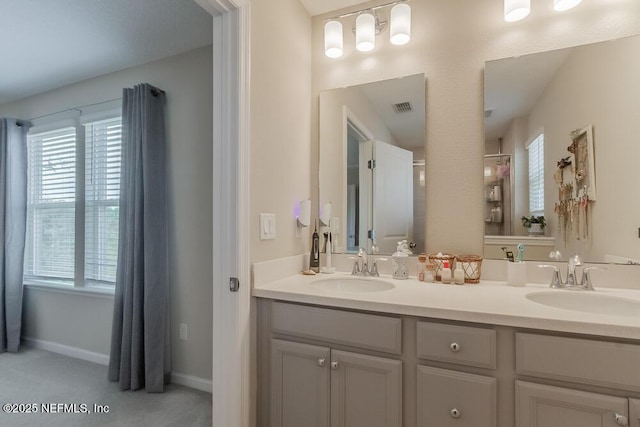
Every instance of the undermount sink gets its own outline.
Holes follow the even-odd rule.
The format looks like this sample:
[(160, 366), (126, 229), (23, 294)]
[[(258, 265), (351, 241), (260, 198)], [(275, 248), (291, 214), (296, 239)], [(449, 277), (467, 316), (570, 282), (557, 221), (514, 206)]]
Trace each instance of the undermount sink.
[(533, 302), (562, 309), (598, 314), (625, 316), (640, 316), (640, 301), (590, 292), (586, 293), (578, 291), (545, 291), (543, 292), (535, 292), (527, 295), (526, 298)]
[(389, 290), (396, 288), (394, 284), (385, 280), (372, 278), (346, 277), (320, 279), (312, 282), (311, 286), (327, 290), (342, 292), (350, 292), (354, 293), (365, 292), (377, 292)]

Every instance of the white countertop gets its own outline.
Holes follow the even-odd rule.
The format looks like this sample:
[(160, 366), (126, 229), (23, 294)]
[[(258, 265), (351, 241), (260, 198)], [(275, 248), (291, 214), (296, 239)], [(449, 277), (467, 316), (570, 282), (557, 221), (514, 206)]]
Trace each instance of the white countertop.
[[(384, 275), (379, 278), (393, 283), (396, 288), (384, 291), (351, 293), (326, 290), (312, 285), (313, 281), (330, 278), (353, 277), (345, 273), (338, 273), (331, 275), (304, 276), (300, 274), (253, 287), (252, 296), (257, 297), (342, 308), (443, 319), (500, 325), (631, 339), (640, 339), (640, 310), (637, 316), (626, 316), (589, 313), (552, 307), (528, 300), (526, 294), (543, 291), (578, 293), (582, 291), (552, 290), (547, 286), (538, 284), (528, 284), (524, 287), (508, 287), (505, 282), (483, 281), (478, 284), (452, 285), (419, 282), (414, 277), (407, 280), (396, 280)], [(640, 291), (636, 290), (605, 288), (597, 289), (595, 293), (640, 301)]]

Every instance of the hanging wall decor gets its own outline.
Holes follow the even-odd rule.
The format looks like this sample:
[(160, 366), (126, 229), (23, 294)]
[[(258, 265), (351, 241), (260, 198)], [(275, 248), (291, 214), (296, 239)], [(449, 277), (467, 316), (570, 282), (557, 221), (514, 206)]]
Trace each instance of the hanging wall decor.
[(569, 243), (569, 238), (574, 236), (576, 240), (587, 240), (589, 236), (589, 208), (590, 202), (594, 202), (596, 197), (595, 169), (592, 126), (590, 125), (583, 128), (574, 130), (570, 134), (572, 142), (566, 150), (572, 155), (561, 159), (557, 163), (557, 168), (554, 179), (558, 187), (558, 201), (555, 205), (555, 211), (558, 216), (559, 233), (564, 237), (565, 245)]
[(573, 154), (574, 162), (574, 171), (575, 177), (574, 184), (576, 192), (576, 197), (580, 197), (587, 196), (589, 200), (596, 201), (596, 191), (594, 154), (592, 130), (592, 126), (590, 125), (583, 128), (574, 130), (571, 134), (572, 144), (566, 149)]

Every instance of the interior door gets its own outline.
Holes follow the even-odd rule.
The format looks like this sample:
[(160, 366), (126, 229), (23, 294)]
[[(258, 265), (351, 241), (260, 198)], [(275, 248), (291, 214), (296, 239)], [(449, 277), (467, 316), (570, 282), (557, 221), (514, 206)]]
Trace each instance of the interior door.
[(413, 241), (413, 152), (398, 147), (381, 141), (373, 141), (373, 157), (375, 164), (373, 171), (373, 226), (376, 236), (376, 242), (379, 252), (389, 254), (396, 252), (397, 242), (403, 240)]

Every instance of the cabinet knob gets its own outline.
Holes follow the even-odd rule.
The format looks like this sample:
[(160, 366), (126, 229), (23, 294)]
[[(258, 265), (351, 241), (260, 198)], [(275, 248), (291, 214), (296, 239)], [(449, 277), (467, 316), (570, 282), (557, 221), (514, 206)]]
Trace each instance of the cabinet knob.
[(339, 367), (339, 363), (337, 361), (333, 361), (332, 363), (331, 361), (331, 369), (337, 370)]
[(450, 349), (452, 352), (456, 352), (460, 351), (461, 347), (458, 343), (454, 342), (450, 344)]
[(326, 360), (323, 358), (321, 358), (317, 360), (317, 363), (319, 367), (324, 367), (326, 364)]
[(451, 417), (456, 419), (460, 418), (461, 414), (460, 411), (456, 408), (452, 408), (450, 412)]
[(626, 416), (618, 414), (615, 414), (615, 421), (617, 425), (622, 426), (628, 426), (628, 419)]

